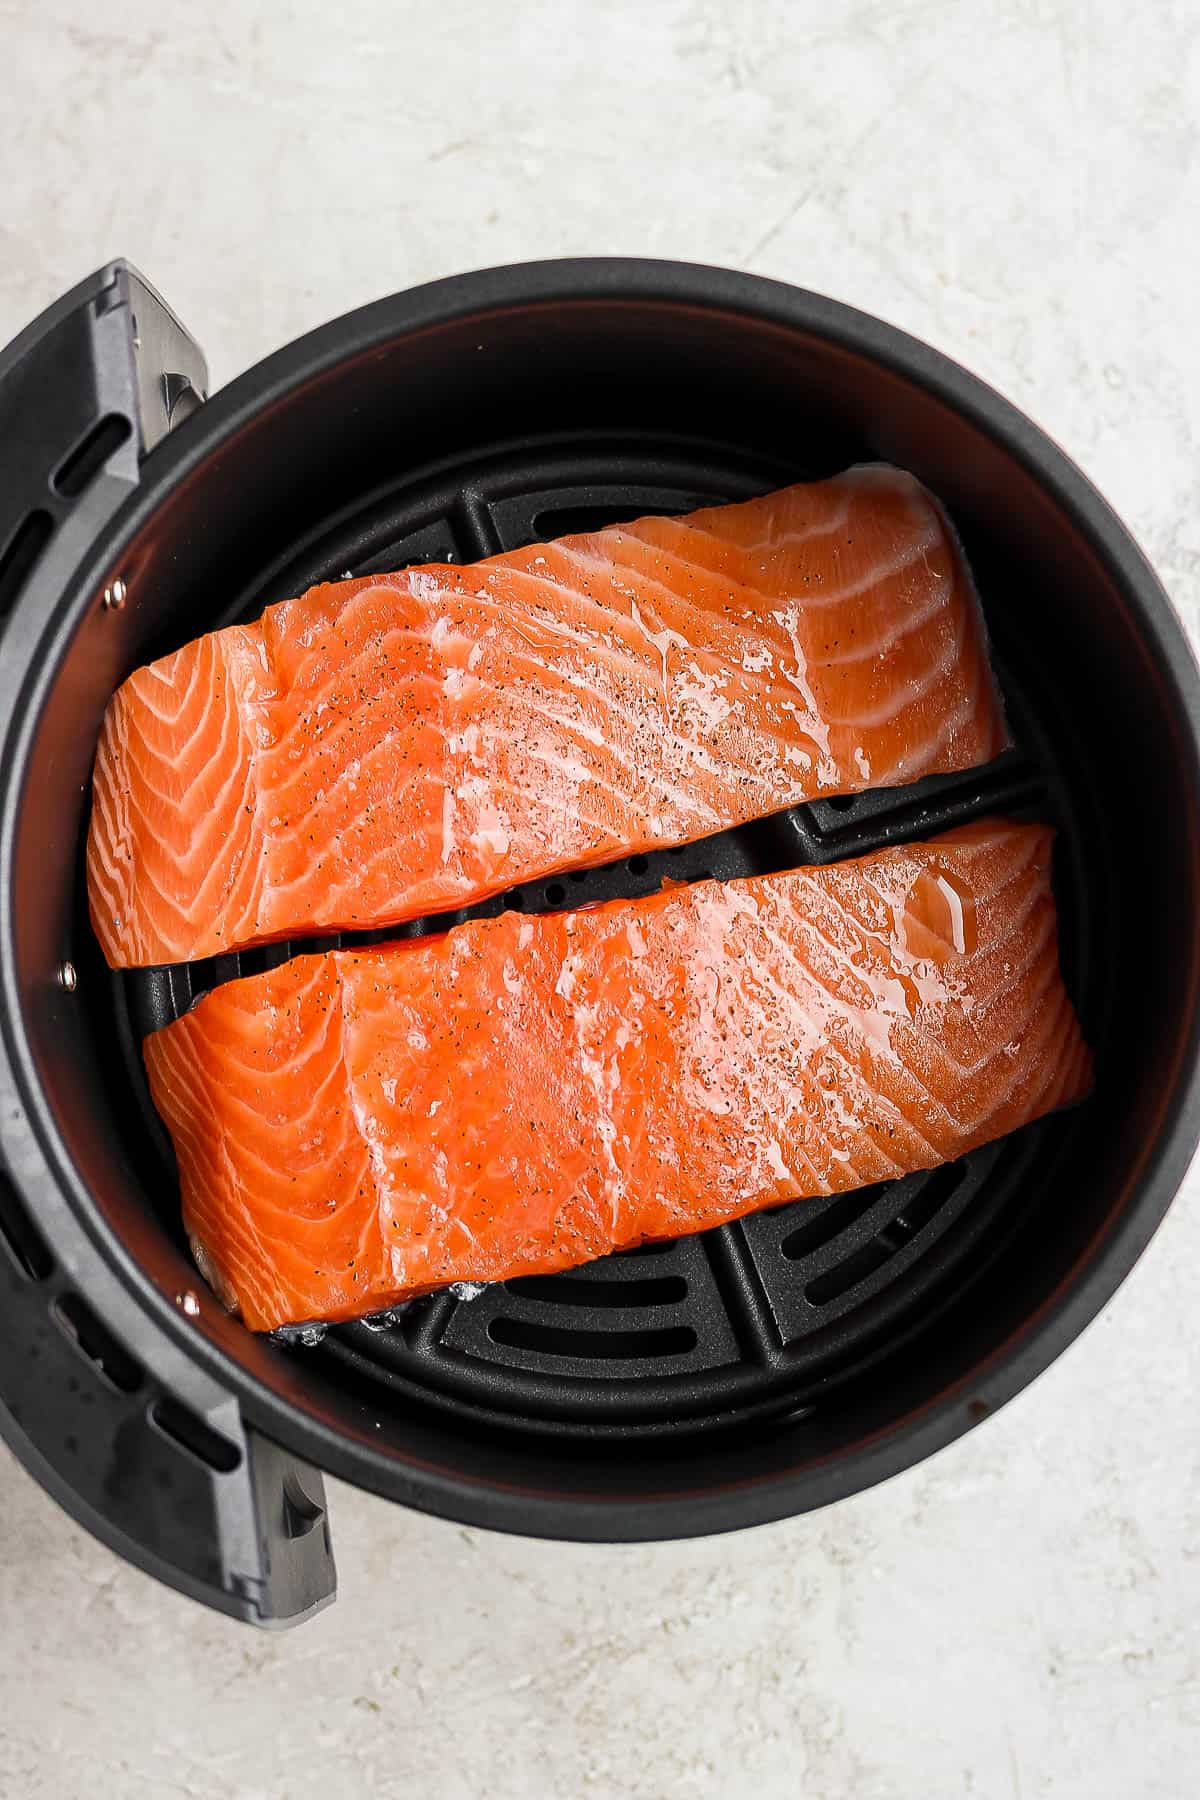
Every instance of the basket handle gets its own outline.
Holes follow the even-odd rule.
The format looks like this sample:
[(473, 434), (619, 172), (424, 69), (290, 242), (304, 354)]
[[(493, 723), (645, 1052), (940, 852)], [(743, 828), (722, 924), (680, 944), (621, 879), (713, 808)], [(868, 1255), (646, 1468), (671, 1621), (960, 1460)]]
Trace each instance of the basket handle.
[[(119, 1553), (179, 1591), (259, 1626), (295, 1623), (334, 1598), (336, 1583), (321, 1474), (258, 1432), (235, 1398), (141, 1308), (134, 1308), (48, 1169), (5, 1044), (0, 1046), (0, 1438), (73, 1517)], [(208, 372), (200, 349), (146, 281), (125, 262), (115, 260), (51, 306), (0, 355), (0, 653), (41, 634), (66, 574), (137, 487), (142, 459), (205, 398)], [(125, 602), (116, 579), (104, 596), (106, 606)]]

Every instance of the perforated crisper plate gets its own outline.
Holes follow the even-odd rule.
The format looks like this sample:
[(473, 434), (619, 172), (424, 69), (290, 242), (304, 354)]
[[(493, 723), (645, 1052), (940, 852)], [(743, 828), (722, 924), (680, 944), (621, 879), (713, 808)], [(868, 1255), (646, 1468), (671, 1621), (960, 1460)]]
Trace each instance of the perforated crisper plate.
[[(1044, 1122), (951, 1166), (828, 1200), (802, 1200), (668, 1245), (650, 1246), (564, 1274), (499, 1284), (464, 1302), (444, 1294), (415, 1303), (385, 1332), (360, 1324), (333, 1328), (318, 1347), (278, 1350), (329, 1361), (344, 1384), (360, 1386), (372, 1405), (434, 1403), (498, 1424), (577, 1435), (620, 1435), (725, 1426), (835, 1403), (836, 1384), (916, 1332), (980, 1273), (1009, 1240), (1032, 1190), (1026, 1174), (1037, 1155), (1040, 1192), (1047, 1192), (1047, 1166), (1072, 1124), (1068, 1117)], [(666, 441), (647, 444), (609, 436), (511, 449), (366, 501), (353, 515), (324, 526), (286, 562), (256, 579), (216, 624), (256, 615), (264, 604), (345, 572), (369, 573), (427, 560), (468, 561), (536, 539), (654, 512), (670, 513), (741, 497), (832, 470), (751, 464), (727, 447)], [(472, 910), (476, 916), (515, 906), (530, 912), (655, 891), (663, 876), (728, 878), (855, 856), (898, 840), (926, 836), (994, 810), (1044, 818), (1060, 826), (1056, 873), (1068, 983), (1089, 1023), (1088, 917), (1072, 823), (1051, 746), (1033, 723), (1054, 715), (1018, 645), (1005, 641), (1002, 596), (992, 606), (984, 578), (984, 601), (1017, 748), (983, 770), (801, 807), (699, 843), (533, 884)], [(146, 1092), (139, 1051), (142, 1035), (178, 1016), (212, 984), (342, 938), (278, 945), (197, 965), (113, 976), (128, 1066), (162, 1160), (164, 1210), (178, 1211), (171, 1149)], [(474, 915), (457, 911), (369, 938), (416, 935)]]

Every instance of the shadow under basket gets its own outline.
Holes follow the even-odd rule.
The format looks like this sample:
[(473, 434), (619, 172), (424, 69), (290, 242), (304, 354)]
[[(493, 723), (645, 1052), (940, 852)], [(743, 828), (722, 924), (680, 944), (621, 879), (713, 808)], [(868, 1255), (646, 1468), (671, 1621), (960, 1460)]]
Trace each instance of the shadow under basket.
[[(207, 401), (201, 353), (143, 279), (119, 262), (80, 285), (0, 356), (0, 895), (0, 1101), (0, 1427), (21, 1458), (82, 1522), (125, 1555), (195, 1597), (261, 1624), (305, 1617), (334, 1587), (321, 1470), (463, 1522), (558, 1537), (630, 1541), (729, 1529), (827, 1504), (904, 1468), (981, 1420), (1048, 1364), (1108, 1299), (1163, 1216), (1196, 1142), (1200, 861), (1197, 676), (1175, 617), (1134, 543), (1078, 471), (1008, 403), (926, 347), (829, 300), (742, 275), (670, 264), (591, 260), (484, 271), (382, 301), (300, 340)], [(257, 1339), (220, 1311), (186, 1254), (171, 1148), (146, 1094), (140, 1041), (213, 985), (313, 942), (165, 969), (110, 973), (89, 933), (81, 874), (89, 773), (105, 702), (133, 666), (323, 578), (483, 554), (649, 512), (679, 512), (882, 458), (910, 468), (942, 498), (962, 538), (981, 594), (1015, 745), (986, 769), (795, 809), (694, 845), (529, 885), (474, 911), (538, 910), (654, 891), (663, 879), (725, 878), (844, 858), (1000, 811), (1057, 825), (1055, 877), (1065, 975), (1098, 1061), (1094, 1098), (943, 1169), (827, 1200), (804, 1201), (570, 1272), (415, 1302), (392, 1319), (331, 1328), (314, 1346)], [(404, 927), (412, 936), (468, 913)]]

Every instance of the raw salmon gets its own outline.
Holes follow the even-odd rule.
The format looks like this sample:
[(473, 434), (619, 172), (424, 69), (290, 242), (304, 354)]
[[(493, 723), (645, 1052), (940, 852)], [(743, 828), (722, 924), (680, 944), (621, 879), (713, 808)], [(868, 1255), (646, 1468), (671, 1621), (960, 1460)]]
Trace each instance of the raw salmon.
[(109, 704), (96, 762), (87, 874), (94, 928), (113, 966), (180, 961), (316, 930), (378, 927), (471, 903), (534, 878), (696, 838), (814, 797), (897, 783), (990, 760), (1005, 744), (1005, 727), (968, 571), (939, 507), (909, 474), (871, 465), (741, 504), (626, 525), (523, 549), (466, 568), (440, 565), (325, 585), (269, 609), (258, 624), (222, 629), (133, 674)]
[(1049, 829), (994, 820), (846, 863), (726, 883), (707, 881), (585, 911), (471, 921), (437, 937), (304, 957), (220, 988), (144, 1043), (152, 1093), (176, 1143), (186, 1226), (208, 1279), (252, 1328), (352, 1317), (458, 1280), (487, 1282), (568, 1267), (640, 1241), (678, 1236), (783, 1200), (831, 1193), (940, 1164), (1086, 1093), (1090, 1058), (1059, 973)]

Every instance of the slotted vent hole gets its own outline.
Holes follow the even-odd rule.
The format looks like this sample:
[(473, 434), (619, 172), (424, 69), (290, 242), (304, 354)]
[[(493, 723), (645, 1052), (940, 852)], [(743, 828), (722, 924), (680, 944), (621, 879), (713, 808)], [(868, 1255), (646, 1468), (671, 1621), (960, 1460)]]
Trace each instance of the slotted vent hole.
[(887, 1262), (895, 1252), (890, 1246), (876, 1238), (849, 1256), (833, 1269), (813, 1279), (805, 1288), (805, 1296), (813, 1305), (823, 1305), (841, 1297), (873, 1274)]
[(226, 1474), (238, 1469), (242, 1459), (239, 1448), (213, 1429), (194, 1412), (169, 1396), (162, 1395), (150, 1407), (150, 1419), (158, 1431), (192, 1458), (218, 1473)]
[(690, 1354), (697, 1346), (697, 1333), (689, 1326), (681, 1325), (632, 1331), (577, 1330), (501, 1316), (489, 1322), (488, 1337), (498, 1345), (551, 1356), (591, 1360), (654, 1360)]
[(634, 1280), (593, 1280), (563, 1275), (549, 1277), (519, 1277), (505, 1283), (508, 1292), (537, 1302), (592, 1307), (654, 1307), (679, 1303), (687, 1298), (687, 1283), (683, 1276), (672, 1275)]
[(879, 1197), (879, 1187), (854, 1191), (839, 1197), (822, 1209), (818, 1216), (802, 1224), (785, 1237), (780, 1244), (781, 1254), (790, 1261), (800, 1260), (826, 1245), (868, 1213)]
[(112, 1387), (121, 1393), (133, 1394), (141, 1387), (143, 1377), (141, 1367), (116, 1339), (84, 1299), (77, 1294), (65, 1294), (54, 1303), (53, 1311), (57, 1322), (66, 1335)]
[[(805, 1297), (815, 1305), (823, 1305), (840, 1298), (873, 1275), (894, 1256), (927, 1224), (939, 1213), (959, 1186), (964, 1174), (963, 1164), (951, 1164), (934, 1172), (897, 1216), (886, 1225), (866, 1244), (857, 1249), (831, 1269), (813, 1278), (805, 1287)], [(879, 1189), (868, 1191), (877, 1196)]]
[(592, 533), (616, 524), (627, 523), (642, 515), (641, 510), (627, 504), (598, 504), (545, 509), (534, 517), (531, 524), (532, 538), (539, 542), (547, 542), (559, 537)]
[(966, 1165), (962, 1162), (947, 1165), (933, 1172), (895, 1219), (894, 1225), (902, 1230), (906, 1237), (912, 1237), (935, 1217), (959, 1187), (967, 1172)]
[(129, 418), (118, 414), (109, 414), (97, 422), (59, 465), (52, 478), (52, 486), (65, 497), (74, 499), (81, 495), (115, 452), (125, 443), (131, 434), (132, 428)]

